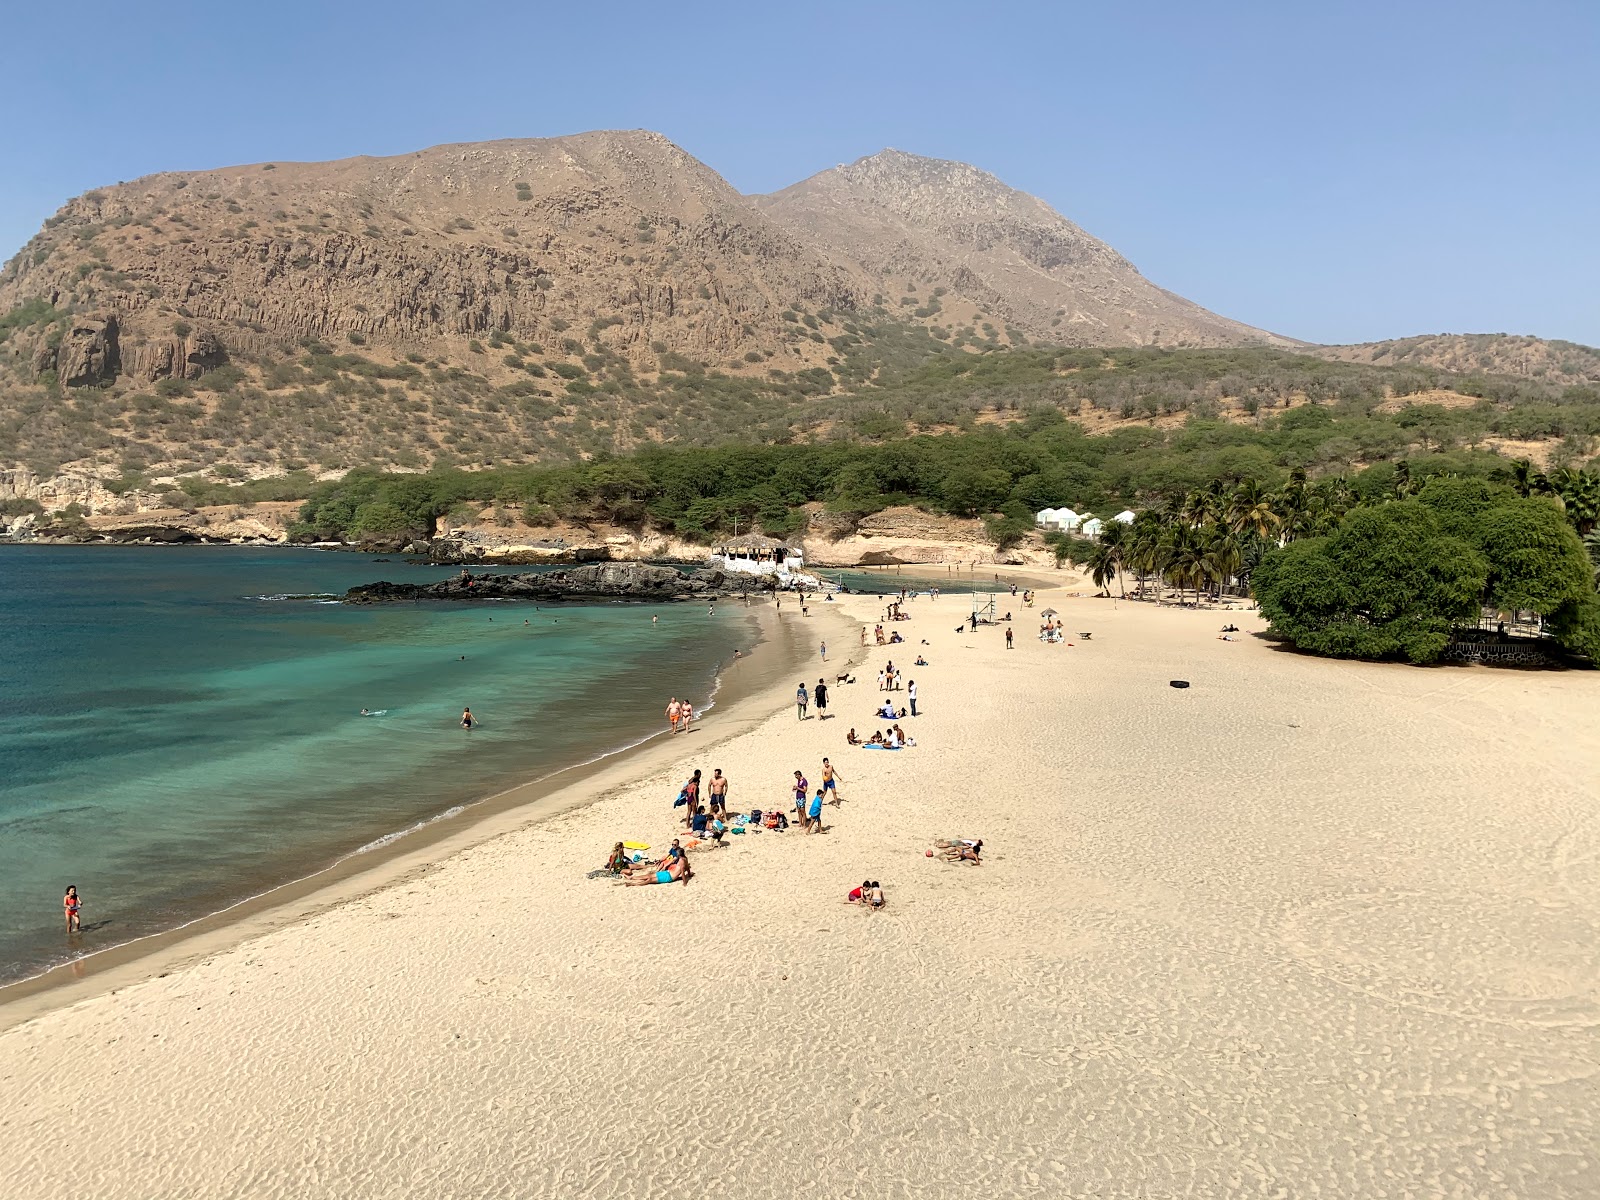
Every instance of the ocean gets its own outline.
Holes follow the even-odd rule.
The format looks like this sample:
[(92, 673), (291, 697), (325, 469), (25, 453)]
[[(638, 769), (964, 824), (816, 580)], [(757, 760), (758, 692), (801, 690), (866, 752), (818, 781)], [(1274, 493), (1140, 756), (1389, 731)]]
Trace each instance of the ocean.
[[(616, 751), (658, 732), (669, 695), (689, 696), (702, 710), (711, 701), (718, 668), (757, 636), (744, 606), (598, 604), (340, 605), (333, 599), (354, 584), (379, 580), (426, 582), (457, 570), (337, 552), (253, 547), (0, 547), (0, 983), (26, 977), (71, 958), (179, 925), (375, 845), (517, 783)], [(60, 897), (75, 882), (84, 900), (84, 934), (66, 937)], [(481, 720), (469, 733), (458, 726), (465, 705)]]

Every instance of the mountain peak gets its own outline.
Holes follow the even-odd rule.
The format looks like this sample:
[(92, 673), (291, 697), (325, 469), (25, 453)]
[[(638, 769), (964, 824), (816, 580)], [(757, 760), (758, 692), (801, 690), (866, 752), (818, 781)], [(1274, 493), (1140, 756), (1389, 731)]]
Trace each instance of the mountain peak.
[(756, 202), (797, 235), (827, 245), (836, 255), (880, 275), (933, 285), (968, 301), (979, 316), (993, 313), (1032, 338), (1081, 344), (1149, 344), (1202, 346), (1289, 342), (1209, 312), (1148, 282), (1125, 258), (1038, 199), (969, 164), (888, 148), (850, 163), (827, 170)]

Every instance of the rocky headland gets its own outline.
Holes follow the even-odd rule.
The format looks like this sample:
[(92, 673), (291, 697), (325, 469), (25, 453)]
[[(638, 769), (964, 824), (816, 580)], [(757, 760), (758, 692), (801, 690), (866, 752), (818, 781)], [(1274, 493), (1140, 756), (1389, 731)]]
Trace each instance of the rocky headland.
[(461, 575), (429, 584), (404, 584), (382, 581), (349, 589), (344, 598), (345, 603), (364, 604), (389, 602), (515, 600), (551, 601), (611, 599), (650, 601), (711, 600), (721, 597), (774, 590), (773, 580), (709, 569), (686, 573), (670, 567), (637, 562), (611, 562), (576, 567), (569, 570), (542, 573)]

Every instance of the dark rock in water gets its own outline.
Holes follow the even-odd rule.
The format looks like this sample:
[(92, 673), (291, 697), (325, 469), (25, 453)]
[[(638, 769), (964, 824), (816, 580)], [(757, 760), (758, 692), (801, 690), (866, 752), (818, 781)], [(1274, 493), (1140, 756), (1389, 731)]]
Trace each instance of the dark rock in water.
[(380, 582), (351, 588), (344, 598), (346, 603), (434, 600), (459, 601), (506, 599), (545, 601), (568, 599), (625, 599), (646, 600), (713, 599), (725, 592), (755, 591), (748, 576), (730, 577), (719, 571), (698, 571), (688, 575), (670, 567), (634, 562), (609, 562), (544, 573), (459, 576), (426, 585)]

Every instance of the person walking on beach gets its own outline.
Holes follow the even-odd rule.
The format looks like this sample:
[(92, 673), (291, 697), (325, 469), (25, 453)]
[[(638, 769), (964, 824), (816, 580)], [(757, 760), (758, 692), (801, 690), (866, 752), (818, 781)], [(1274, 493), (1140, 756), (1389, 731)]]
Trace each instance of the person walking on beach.
[(798, 719), (802, 721), (806, 719), (809, 700), (806, 686), (803, 681), (798, 685), (796, 697)]
[(828, 691), (824, 678), (819, 678), (813, 692), (814, 703), (816, 708), (819, 721), (826, 718), (826, 709), (828, 697)]
[(681, 710), (680, 701), (674, 696), (670, 701), (665, 711), (671, 733), (677, 733)]
[(793, 786), (794, 798), (794, 808), (798, 819), (804, 827), (806, 820), (805, 812), (807, 794), (809, 787), (809, 783), (800, 770), (795, 770), (795, 782)]
[(690, 724), (694, 716), (694, 710), (692, 704), (685, 699), (680, 705), (679, 731), (685, 733), (689, 732)]
[(835, 806), (839, 805), (842, 799), (837, 790), (837, 783), (843, 779), (837, 772), (828, 758), (824, 757), (822, 761), (822, 791), (832, 793), (831, 801)]
[(68, 885), (65, 890), (64, 901), (64, 907), (66, 926), (66, 931), (70, 934), (81, 932), (81, 904), (76, 885)]
[(910, 713), (913, 717), (917, 716), (917, 688), (914, 680), (910, 680), (908, 684), (907, 691)]
[(882, 692), (886, 690), (886, 672), (881, 667), (877, 675), (878, 690)]
[(819, 788), (811, 800), (807, 816), (806, 833), (819, 833), (824, 831), (822, 820), (822, 809), (824, 797), (823, 789)]
[(460, 722), (461, 727), (470, 731), (477, 723), (469, 707), (464, 709)]
[(825, 641), (820, 643), (820, 655), (823, 662), (826, 662), (827, 652), (827, 645)]
[(710, 808), (713, 815), (725, 814), (728, 788), (728, 780), (720, 769), (714, 769), (708, 788)]

